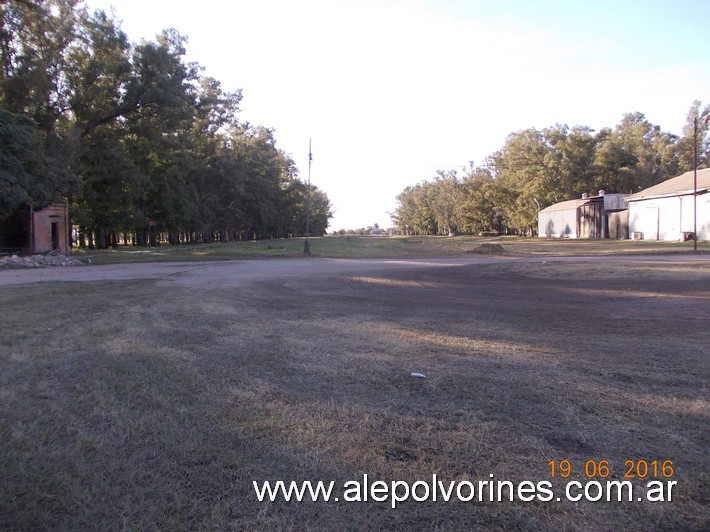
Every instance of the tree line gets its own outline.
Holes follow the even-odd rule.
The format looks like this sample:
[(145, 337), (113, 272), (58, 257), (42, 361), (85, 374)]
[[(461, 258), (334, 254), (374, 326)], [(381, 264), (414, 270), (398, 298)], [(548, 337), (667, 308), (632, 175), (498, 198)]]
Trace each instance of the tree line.
[(292, 158), (277, 147), (273, 130), (237, 120), (242, 91), (224, 92), (219, 81), (203, 75), (199, 64), (185, 61), (186, 38), (174, 30), (165, 30), (154, 40), (131, 43), (117, 21), (103, 11), (90, 12), (79, 0), (10, 0), (0, 4), (0, 220), (25, 203), (39, 209), (53, 202), (68, 202), (73, 225), (78, 228), (78, 244), (103, 248), (123, 241), (145, 246), (159, 234), (172, 243), (226, 241), (305, 235), (307, 201), (310, 205), (309, 234), (324, 234), (332, 214), (330, 201), (324, 192), (303, 182)]
[(456, 171), (438, 171), (435, 178), (407, 188), (397, 196), (398, 206), (392, 216), (397, 228), (406, 234), (434, 235), (461, 232), (493, 232), (499, 234), (536, 234), (538, 211), (557, 202), (581, 197), (584, 192), (594, 195), (600, 190), (631, 194), (694, 168), (696, 141), (699, 168), (710, 164), (710, 145), (707, 140), (708, 126), (705, 120), (698, 120), (710, 114), (710, 105), (701, 110), (701, 102), (697, 101), (692, 104), (681, 136), (662, 131), (660, 127), (649, 122), (642, 113), (626, 113), (618, 125), (595, 133), (590, 127), (557, 125), (541, 130), (532, 128), (510, 134), (502, 148), (487, 158), (486, 163), (480, 167), (472, 166), (461, 175)]

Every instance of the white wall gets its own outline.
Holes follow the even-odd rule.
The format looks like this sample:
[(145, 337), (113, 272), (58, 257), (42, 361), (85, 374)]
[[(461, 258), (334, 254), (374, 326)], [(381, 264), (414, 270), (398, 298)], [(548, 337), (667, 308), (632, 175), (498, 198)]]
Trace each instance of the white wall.
[(577, 209), (548, 212), (540, 212), (538, 216), (538, 237), (550, 237), (557, 238), (561, 237), (570, 238), (577, 238)]
[[(635, 233), (642, 233), (642, 238), (646, 240), (664, 240), (669, 241), (680, 240), (682, 232), (693, 232), (693, 195), (686, 195), (629, 202), (629, 232), (632, 238)], [(710, 240), (710, 194), (702, 194), (697, 197), (697, 227), (699, 240)]]

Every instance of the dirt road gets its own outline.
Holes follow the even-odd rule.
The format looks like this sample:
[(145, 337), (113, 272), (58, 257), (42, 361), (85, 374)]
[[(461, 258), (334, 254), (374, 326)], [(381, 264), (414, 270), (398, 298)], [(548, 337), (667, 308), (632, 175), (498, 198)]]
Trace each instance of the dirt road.
[(20, 284), (53, 281), (76, 282), (106, 280), (154, 279), (176, 284), (181, 286), (208, 288), (245, 286), (255, 282), (279, 279), (284, 280), (325, 276), (365, 274), (375, 272), (390, 272), (400, 270), (413, 270), (483, 264), (507, 264), (573, 262), (582, 262), (586, 263), (632, 261), (655, 262), (704, 262), (710, 266), (710, 255), (665, 255), (645, 256), (546, 257), (427, 259), (388, 260), (370, 259), (294, 259), (156, 263), (145, 263), (8, 270), (0, 272), (0, 285)]

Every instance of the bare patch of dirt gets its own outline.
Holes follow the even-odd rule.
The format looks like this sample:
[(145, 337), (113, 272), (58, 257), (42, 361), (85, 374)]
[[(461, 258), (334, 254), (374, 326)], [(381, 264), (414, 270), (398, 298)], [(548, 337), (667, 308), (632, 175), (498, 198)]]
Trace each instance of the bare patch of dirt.
[(502, 245), (495, 243), (484, 243), (466, 253), (481, 255), (492, 255), (499, 256), (508, 254), (508, 252)]

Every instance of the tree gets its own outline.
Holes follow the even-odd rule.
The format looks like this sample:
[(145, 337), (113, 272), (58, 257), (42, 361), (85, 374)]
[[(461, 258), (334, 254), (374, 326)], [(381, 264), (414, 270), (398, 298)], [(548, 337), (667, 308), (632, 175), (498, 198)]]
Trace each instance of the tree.
[(64, 117), (68, 106), (68, 88), (65, 82), (66, 61), (68, 49), (74, 38), (74, 31), (77, 21), (76, 0), (44, 0), (30, 1), (10, 0), (0, 5), (0, 106), (14, 113), (22, 113), (30, 116), (45, 135), (50, 135), (55, 129), (59, 120)]
[(589, 188), (594, 178), (594, 170), (593, 166), (596, 144), (590, 128), (583, 126), (576, 126), (570, 129), (567, 125), (557, 125), (546, 129), (542, 132), (549, 149), (546, 158), (545, 165), (549, 174), (548, 182), (550, 187), (556, 189), (556, 194), (561, 200), (580, 197), (582, 193), (589, 192)]
[[(311, 185), (310, 198), (310, 220), (309, 231), (311, 235), (322, 235), (326, 234), (327, 228), (330, 220), (333, 216), (332, 205), (326, 193)], [(301, 236), (305, 236), (305, 231), (299, 231), (297, 234)], [(297, 229), (304, 229), (302, 226)]]
[(648, 122), (642, 113), (627, 113), (613, 130), (603, 129), (597, 137), (598, 147), (596, 153), (594, 168), (598, 177), (596, 181), (598, 187), (609, 191), (630, 193), (651, 186), (676, 175), (678, 170), (677, 157), (674, 150), (677, 140), (675, 136), (661, 131), (659, 126), (655, 126)]
[(438, 233), (438, 228), (431, 204), (431, 184), (425, 182), (412, 187), (408, 187), (401, 193), (397, 197), (398, 206), (393, 219), (398, 229), (405, 234), (412, 235), (426, 235)]
[(42, 207), (54, 196), (56, 191), (51, 188), (46, 188), (48, 181), (44, 179), (46, 168), (46, 164), (42, 140), (34, 121), (24, 116), (12, 113), (0, 108), (0, 219), (7, 217), (19, 206), (24, 203), (28, 203), (35, 207)]
[[(200, 76), (200, 66), (184, 61), (186, 38), (174, 30), (165, 30), (154, 40), (131, 44), (118, 23), (101, 10), (91, 13), (76, 0), (13, 0), (0, 4), (0, 190), (0, 215), (27, 201), (37, 208), (66, 197), (74, 223), (79, 226), (81, 243), (101, 247), (118, 244), (120, 234), (142, 245), (150, 242), (148, 227), (173, 243), (274, 237), (302, 233), (304, 185), (298, 179), (294, 161), (277, 148), (273, 131), (237, 121), (242, 91), (224, 92), (218, 80)], [(312, 232), (324, 232), (332, 212), (327, 196), (314, 187), (312, 201)]]
[(81, 239), (88, 239), (89, 245), (101, 248), (117, 244), (117, 232), (133, 232), (145, 226), (146, 220), (140, 213), (141, 191), (147, 187), (148, 181), (136, 166), (122, 138), (123, 132), (120, 128), (104, 127), (94, 132), (86, 141), (84, 149), (77, 165), (82, 186), (73, 194), (72, 217), (74, 223), (80, 227)]
[(462, 183), (462, 192), (463, 196), (461, 208), (463, 215), (465, 231), (473, 232), (501, 231), (501, 219), (496, 209), (497, 198), (496, 183), (490, 171), (483, 168), (472, 168)]
[(695, 162), (695, 154), (694, 147), (696, 140), (696, 125), (697, 127), (697, 160), (698, 168), (705, 168), (710, 166), (710, 142), (708, 139), (708, 133), (709, 127), (708, 122), (705, 118), (710, 114), (710, 105), (707, 105), (703, 110), (701, 101), (695, 100), (690, 108), (682, 132), (682, 137), (678, 143), (678, 166), (680, 172), (690, 171), (694, 168)]
[(61, 197), (59, 191), (65, 191), (73, 179), (71, 160), (76, 151), (76, 138), (72, 135), (69, 111), (69, 88), (66, 82), (67, 55), (77, 23), (76, 0), (42, 0), (30, 1), (11, 0), (0, 4), (0, 107), (11, 113), (28, 117), (34, 122), (42, 144), (44, 173), (35, 175), (35, 191), (44, 190), (42, 202), (58, 201)]
[(456, 170), (447, 172), (440, 171), (428, 190), (429, 194), (429, 204), (436, 223), (437, 233), (452, 236), (464, 225), (463, 215), (461, 209), (463, 202), (463, 197), (462, 188), (457, 175)]
[(498, 209), (506, 227), (522, 233), (534, 232), (537, 218), (538, 204), (548, 205), (560, 200), (564, 197), (558, 186), (554, 186), (554, 175), (550, 167), (553, 163), (552, 151), (546, 140), (543, 132), (530, 129), (509, 135), (502, 149), (492, 155), (491, 160), (497, 185), (499, 202)]

